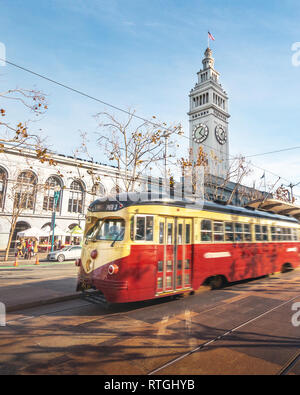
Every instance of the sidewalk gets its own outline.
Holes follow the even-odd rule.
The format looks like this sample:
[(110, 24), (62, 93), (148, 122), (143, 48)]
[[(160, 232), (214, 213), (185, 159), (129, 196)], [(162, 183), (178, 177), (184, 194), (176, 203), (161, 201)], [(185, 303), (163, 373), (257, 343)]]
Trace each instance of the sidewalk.
[[(4, 266), (10, 266), (14, 264), (15, 260), (15, 256), (14, 254), (10, 254), (7, 261), (4, 261), (4, 256), (1, 256), (0, 259), (0, 268)], [(28, 263), (35, 263), (36, 259), (36, 256), (33, 256), (30, 260), (28, 259), (26, 260), (22, 257), (18, 257), (17, 261), (18, 261), (19, 264)], [(38, 257), (40, 262), (48, 260), (47, 259), (47, 257), (48, 253), (38, 253)]]
[(77, 276), (78, 268), (74, 265), (74, 261), (70, 261), (61, 263), (55, 262), (42, 262), (41, 260), (39, 265), (35, 265), (35, 258), (29, 261), (18, 261), (18, 266), (14, 267), (12, 262), (0, 262), (0, 302), (5, 304), (7, 312), (23, 309), (56, 302), (78, 298), (81, 294), (76, 292)]
[[(17, 266), (25, 266), (29, 265), (36, 266), (36, 256), (35, 256), (30, 259), (18, 258), (17, 261)], [(10, 257), (8, 261), (0, 261), (0, 269), (3, 268), (7, 268), (14, 267), (16, 261), (15, 258)], [(38, 256), (39, 261), (39, 265), (42, 266), (46, 264), (47, 264), (51, 265), (59, 263), (56, 261), (48, 261), (45, 256), (43, 259), (42, 257)], [(67, 261), (63, 263), (70, 263), (70, 261)]]

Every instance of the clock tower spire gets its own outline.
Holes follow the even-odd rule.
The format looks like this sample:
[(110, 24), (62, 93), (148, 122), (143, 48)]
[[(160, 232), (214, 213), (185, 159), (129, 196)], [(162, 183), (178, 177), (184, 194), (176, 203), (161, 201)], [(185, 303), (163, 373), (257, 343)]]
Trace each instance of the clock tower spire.
[(216, 176), (224, 177), (228, 171), (229, 139), (228, 128), (228, 121), (230, 116), (228, 112), (228, 97), (219, 81), (220, 74), (214, 69), (214, 59), (212, 55), (212, 50), (208, 47), (205, 51), (203, 61), (202, 59), (203, 68), (197, 73), (198, 81), (190, 92), (189, 96), (190, 100), (189, 121), (189, 126), (190, 146), (194, 161), (196, 161), (198, 151), (201, 146), (208, 159), (209, 173)]

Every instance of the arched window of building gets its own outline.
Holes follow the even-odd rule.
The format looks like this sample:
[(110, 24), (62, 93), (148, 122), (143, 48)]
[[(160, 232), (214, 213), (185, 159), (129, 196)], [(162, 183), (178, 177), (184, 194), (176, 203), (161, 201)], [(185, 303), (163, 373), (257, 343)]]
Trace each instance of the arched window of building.
[(5, 197), (7, 184), (7, 173), (5, 169), (1, 167), (0, 168), (0, 210), (3, 210), (5, 201)]
[(47, 179), (44, 189), (43, 210), (48, 211), (53, 211), (54, 207), (54, 192), (56, 191), (60, 191), (60, 194), (59, 199), (56, 206), (56, 211), (59, 212), (61, 207), (62, 195), (62, 182), (60, 178), (56, 176), (52, 176)]
[(84, 205), (84, 188), (81, 182), (76, 180), (71, 183), (69, 194), (68, 211), (68, 212), (77, 213), (83, 213)]
[(111, 189), (110, 193), (111, 195), (118, 194), (122, 192), (122, 189), (117, 185)]
[(105, 196), (106, 192), (105, 188), (103, 184), (99, 182), (97, 182), (93, 185), (92, 190), (92, 195), (95, 197), (101, 197)]
[(11, 243), (10, 248), (15, 248), (18, 237), (17, 234), (19, 232), (21, 232), (30, 228), (32, 227), (26, 222), (24, 221), (18, 221), (16, 224), (16, 226), (13, 234)]
[(19, 174), (15, 187), (14, 202), (15, 206), (25, 209), (33, 210), (34, 208), (36, 198), (37, 178), (33, 172), (29, 171), (24, 171)]

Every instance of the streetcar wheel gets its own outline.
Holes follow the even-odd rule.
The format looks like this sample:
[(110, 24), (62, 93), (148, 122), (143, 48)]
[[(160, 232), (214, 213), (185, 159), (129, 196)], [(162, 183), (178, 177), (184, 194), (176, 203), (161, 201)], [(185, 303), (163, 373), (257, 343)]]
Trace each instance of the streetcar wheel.
[(221, 288), (224, 284), (224, 278), (222, 276), (218, 275), (213, 277), (210, 280), (210, 285), (211, 289), (217, 289)]
[(57, 258), (58, 262), (63, 262), (65, 259), (64, 255), (62, 254), (60, 254)]
[(286, 273), (293, 270), (293, 268), (291, 264), (289, 263), (285, 263), (282, 267), (281, 271), (282, 273)]

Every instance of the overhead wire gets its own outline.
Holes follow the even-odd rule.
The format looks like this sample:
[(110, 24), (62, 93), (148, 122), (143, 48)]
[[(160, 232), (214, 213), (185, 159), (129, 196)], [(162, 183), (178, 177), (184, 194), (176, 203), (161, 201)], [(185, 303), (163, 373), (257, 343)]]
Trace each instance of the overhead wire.
[[(24, 67), (17, 64), (9, 61), (6, 59), (1, 59), (0, 57), (0, 61), (4, 62), (12, 66), (31, 74), (71, 91), (85, 97), (98, 102), (104, 105), (143, 121), (154, 126), (173, 133), (173, 130), (165, 126), (147, 119), (129, 111), (123, 109), (117, 106), (95, 97), (77, 89), (71, 87), (46, 76)], [(288, 182), (292, 182), (269, 170), (253, 164), (252, 162), (245, 162), (248, 164), (258, 169), (266, 172), (282, 179)], [(296, 149), (300, 148), (300, 147), (292, 147), (286, 149), (258, 154), (245, 156), (241, 155), (245, 158), (247, 158), (269, 154), (277, 152), (282, 152), (286, 150)], [(205, 143), (200, 144), (215, 151), (223, 152)], [(231, 160), (236, 159), (236, 156), (225, 154), (226, 159)], [(191, 138), (183, 134), (184, 135), (180, 135), (192, 142)]]

